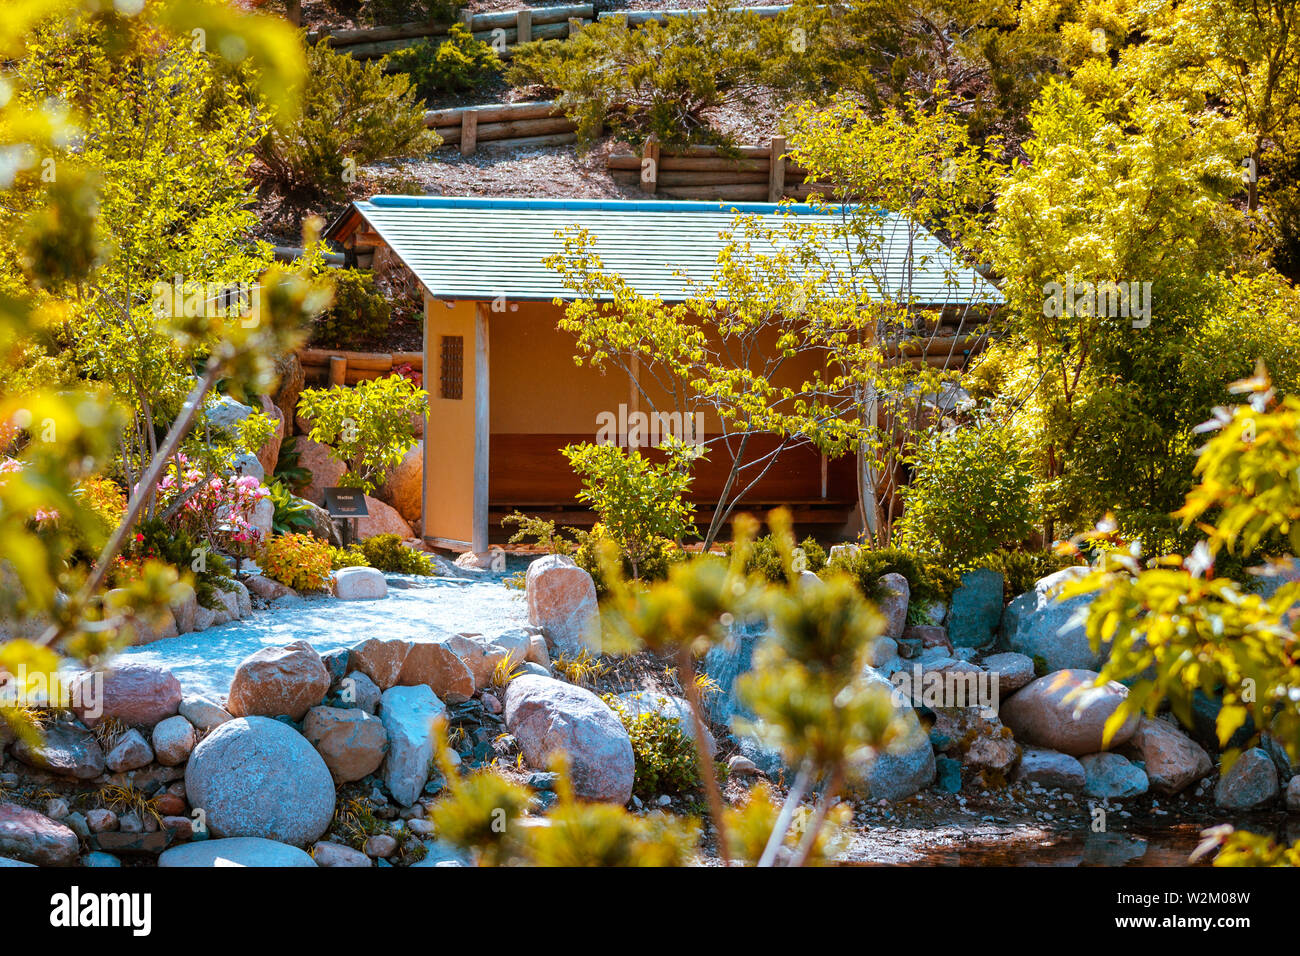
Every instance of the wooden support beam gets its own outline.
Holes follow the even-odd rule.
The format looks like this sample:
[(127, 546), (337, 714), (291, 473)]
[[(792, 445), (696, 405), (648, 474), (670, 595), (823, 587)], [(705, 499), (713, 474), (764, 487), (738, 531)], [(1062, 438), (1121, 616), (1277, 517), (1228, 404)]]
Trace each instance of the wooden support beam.
[(467, 111), (462, 114), (460, 145), (461, 156), (468, 156), (474, 153), (477, 143), (478, 115), (471, 111)]
[(347, 376), (348, 360), (342, 356), (331, 356), (329, 363), (329, 375), (328, 380), (331, 387), (341, 386), (345, 384)]
[(516, 19), (517, 41), (519, 44), (531, 42), (532, 36), (532, 13), (531, 9), (520, 9), (517, 13)]
[(567, 22), (568, 24), (568, 36), (571, 37), (576, 35), (582, 28), (584, 24), (584, 19), (577, 17), (570, 17)]
[(660, 145), (656, 136), (652, 133), (646, 140), (643, 146), (640, 170), (640, 188), (644, 193), (654, 194), (657, 189), (658, 172), (660, 160)]
[(475, 316), (474, 386), (474, 461), (472, 535), (471, 546), (476, 555), (488, 552), (489, 512), (489, 453), (490, 441), (489, 368), (489, 328), (490, 302), (476, 303)]
[(770, 145), (770, 162), (768, 186), (768, 203), (778, 203), (782, 198), (785, 186), (785, 169), (786, 161), (784, 155), (786, 147), (786, 138), (779, 136), (773, 136)]

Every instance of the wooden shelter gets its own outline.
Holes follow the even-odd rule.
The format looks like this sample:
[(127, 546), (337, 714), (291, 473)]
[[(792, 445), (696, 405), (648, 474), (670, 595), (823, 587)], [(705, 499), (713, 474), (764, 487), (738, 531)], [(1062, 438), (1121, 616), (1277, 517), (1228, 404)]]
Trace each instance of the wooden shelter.
[[(352, 205), (325, 233), (354, 257), (385, 247), (417, 279), (425, 294), (424, 379), (430, 400), (424, 451), (423, 537), (430, 545), (481, 553), (504, 535), (499, 520), (514, 510), (557, 516), (563, 525), (592, 520), (575, 499), (580, 484), (560, 451), (566, 444), (593, 440), (612, 419), (620, 430), (645, 410), (636, 381), (575, 364), (572, 336), (556, 328), (563, 309), (553, 302), (576, 295), (542, 259), (565, 248), (557, 234), (570, 227), (586, 228), (606, 269), (619, 274), (641, 294), (679, 303), (693, 298), (688, 281), (707, 282), (737, 214), (759, 216), (767, 226), (788, 215), (813, 216), (831, 228), (836, 217), (802, 206), (751, 203), (586, 201), (380, 196)], [(848, 522), (858, 495), (853, 459), (829, 460), (807, 445), (786, 450), (743, 503), (752, 511), (783, 504), (792, 507), (797, 522), (837, 532)], [(957, 267), (946, 247), (927, 232), (913, 232), (907, 249), (886, 245), (884, 274), (911, 283), (912, 301), (932, 309), (988, 308), (1002, 301), (996, 289), (974, 270)], [(701, 505), (716, 501), (729, 466), (720, 455), (697, 465), (692, 495)], [(721, 423), (704, 420), (705, 437), (717, 436)], [(776, 439), (753, 440), (755, 455), (771, 447)], [(923, 350), (911, 360), (927, 361)]]

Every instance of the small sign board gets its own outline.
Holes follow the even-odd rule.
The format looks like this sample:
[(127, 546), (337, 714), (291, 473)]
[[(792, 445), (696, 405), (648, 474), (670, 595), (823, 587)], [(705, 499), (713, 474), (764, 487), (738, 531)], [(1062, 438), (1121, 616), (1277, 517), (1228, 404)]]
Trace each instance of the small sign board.
[(368, 516), (368, 511), (363, 491), (359, 488), (349, 487), (333, 487), (324, 489), (325, 508), (330, 516), (336, 518), (352, 518)]

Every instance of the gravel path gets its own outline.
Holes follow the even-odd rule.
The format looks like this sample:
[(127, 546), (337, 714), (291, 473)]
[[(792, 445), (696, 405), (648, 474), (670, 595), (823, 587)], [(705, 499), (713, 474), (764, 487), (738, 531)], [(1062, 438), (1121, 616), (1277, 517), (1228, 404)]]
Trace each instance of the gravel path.
[(462, 632), (494, 634), (528, 623), (521, 591), (505, 588), (499, 576), (483, 581), (386, 575), (390, 588), (386, 599), (374, 601), (339, 601), (331, 597), (306, 598), (288, 605), (280, 601), (242, 620), (127, 650), (121, 655), (130, 660), (167, 667), (178, 677), (186, 693), (226, 695), (239, 662), (262, 647), (283, 645), (295, 640), (308, 640), (320, 653), (351, 646), (372, 637), (425, 641)]

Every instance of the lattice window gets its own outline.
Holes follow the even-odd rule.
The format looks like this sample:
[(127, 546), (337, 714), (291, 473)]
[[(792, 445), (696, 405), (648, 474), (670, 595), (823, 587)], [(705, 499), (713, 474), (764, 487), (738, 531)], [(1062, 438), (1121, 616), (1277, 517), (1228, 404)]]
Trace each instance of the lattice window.
[(440, 347), (440, 398), (459, 400), (463, 398), (463, 336), (442, 336)]

